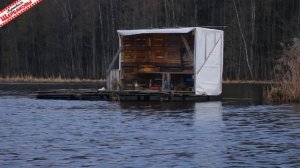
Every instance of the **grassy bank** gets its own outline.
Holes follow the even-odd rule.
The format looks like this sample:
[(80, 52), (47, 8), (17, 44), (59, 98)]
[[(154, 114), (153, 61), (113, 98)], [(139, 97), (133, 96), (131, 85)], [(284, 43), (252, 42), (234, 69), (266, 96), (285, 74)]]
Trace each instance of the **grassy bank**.
[[(0, 77), (0, 82), (15, 82), (42, 83), (53, 83), (51, 82), (58, 83), (103, 83), (107, 81), (104, 79), (96, 79), (98, 80), (92, 79), (84, 79), (74, 78), (70, 79), (58, 77), (44, 78), (37, 78), (28, 76), (26, 77)], [(277, 84), (280, 82), (270, 81), (265, 81), (247, 80), (225, 80), (224, 79), (223, 84)]]
[(265, 84), (270, 85), (274, 84), (278, 84), (281, 82), (273, 81), (268, 81), (252, 80), (225, 80), (224, 79), (223, 84)]
[(96, 79), (98, 80), (92, 79), (85, 79), (73, 78), (71, 79), (58, 77), (44, 78), (37, 78), (29, 76), (25, 76), (27, 77), (0, 77), (0, 82), (6, 82), (4, 83), (15, 82), (19, 82), (38, 83), (103, 83), (106, 81), (103, 79)]

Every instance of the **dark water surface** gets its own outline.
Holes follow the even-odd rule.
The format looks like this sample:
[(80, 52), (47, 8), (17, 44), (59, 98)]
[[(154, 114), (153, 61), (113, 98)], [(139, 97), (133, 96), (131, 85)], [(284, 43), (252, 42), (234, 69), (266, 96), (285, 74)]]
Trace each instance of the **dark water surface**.
[(90, 101), (37, 100), (26, 97), (14, 96), (0, 96), (0, 167), (131, 167), (250, 167), (300, 167), (300, 105), (259, 105), (243, 104), (236, 102), (174, 103), (129, 103)]

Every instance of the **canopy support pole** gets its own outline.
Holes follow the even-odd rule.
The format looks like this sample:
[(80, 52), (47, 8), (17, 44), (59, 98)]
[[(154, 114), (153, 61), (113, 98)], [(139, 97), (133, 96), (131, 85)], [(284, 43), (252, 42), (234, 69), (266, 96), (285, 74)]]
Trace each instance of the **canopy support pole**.
[(117, 59), (118, 57), (119, 59), (119, 54), (121, 53), (122, 49), (122, 47), (120, 47), (117, 52), (114, 56), (112, 60), (112, 61), (108, 67), (107, 71), (106, 72), (107, 77), (108, 76), (110, 72), (113, 67), (113, 66), (115, 63)]
[(186, 39), (182, 34), (181, 37), (181, 38), (189, 55), (189, 56), (193, 58), (193, 54), (189, 45)]

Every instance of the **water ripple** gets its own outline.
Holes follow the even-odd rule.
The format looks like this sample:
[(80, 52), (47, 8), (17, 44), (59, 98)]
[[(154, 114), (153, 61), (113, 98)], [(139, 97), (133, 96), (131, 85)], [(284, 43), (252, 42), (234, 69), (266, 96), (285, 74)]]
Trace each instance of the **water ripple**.
[(198, 103), (128, 103), (83, 101), (37, 100), (24, 97), (0, 97), (0, 167), (250, 167), (300, 167), (300, 106), (294, 105), (262, 105), (258, 106), (216, 102)]

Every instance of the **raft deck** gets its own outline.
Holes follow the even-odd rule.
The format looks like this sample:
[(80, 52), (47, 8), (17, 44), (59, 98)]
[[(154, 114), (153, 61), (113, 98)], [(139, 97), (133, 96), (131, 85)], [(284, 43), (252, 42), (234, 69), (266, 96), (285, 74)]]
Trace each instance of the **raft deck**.
[(121, 91), (103, 90), (103, 91), (83, 89), (75, 90), (68, 90), (62, 89), (64, 90), (45, 91), (37, 92), (36, 97), (38, 99), (49, 99), (72, 100), (87, 100), (110, 101), (208, 101), (214, 99), (218, 99), (218, 97), (212, 97), (203, 95), (199, 96), (194, 94), (194, 92), (188, 91), (163, 91), (141, 90), (125, 90)]

